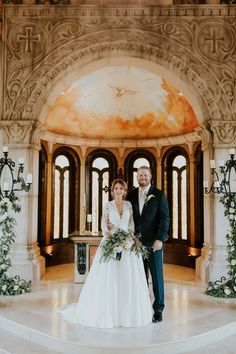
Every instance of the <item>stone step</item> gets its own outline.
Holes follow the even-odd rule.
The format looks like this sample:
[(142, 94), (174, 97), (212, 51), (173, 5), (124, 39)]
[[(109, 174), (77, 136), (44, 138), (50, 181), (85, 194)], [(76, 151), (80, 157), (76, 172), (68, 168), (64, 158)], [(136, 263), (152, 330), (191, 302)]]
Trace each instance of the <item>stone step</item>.
[[(43, 346), (36, 343), (34, 343), (29, 340), (23, 338), (11, 332), (5, 330), (1, 328), (0, 335), (0, 354), (49, 354), (48, 348)], [(57, 351), (51, 350), (50, 348), (50, 354), (62, 354)]]
[[(38, 314), (29, 312), (25, 310), (16, 308), (14, 306), (7, 308), (2, 308), (0, 314), (0, 323), (1, 333), (6, 327), (8, 331), (3, 343), (6, 342), (4, 347), (0, 336), (0, 341), (3, 354), (7, 353), (16, 354), (28, 354), (41, 353), (52, 354), (56, 353), (71, 354), (159, 354), (190, 353), (191, 350), (195, 350), (221, 340), (225, 339), (236, 332), (236, 327), (235, 316), (233, 313), (227, 314), (227, 321), (224, 317), (226, 311), (217, 311), (211, 314), (199, 316), (196, 320), (199, 326), (192, 327), (192, 320), (188, 321), (188, 325), (193, 329), (186, 332), (186, 325), (184, 331), (180, 324), (170, 323), (164, 320), (162, 324), (152, 325), (139, 329), (124, 329), (122, 328), (108, 331), (85, 328), (68, 324), (59, 318), (53, 318), (56, 322), (57, 331), (55, 332), (47, 318)], [(22, 348), (28, 345), (30, 349), (19, 351), (20, 345), (17, 348), (13, 340), (12, 349), (8, 346), (10, 337), (15, 338), (16, 342), (22, 340)], [(204, 327), (204, 331), (199, 330)]]

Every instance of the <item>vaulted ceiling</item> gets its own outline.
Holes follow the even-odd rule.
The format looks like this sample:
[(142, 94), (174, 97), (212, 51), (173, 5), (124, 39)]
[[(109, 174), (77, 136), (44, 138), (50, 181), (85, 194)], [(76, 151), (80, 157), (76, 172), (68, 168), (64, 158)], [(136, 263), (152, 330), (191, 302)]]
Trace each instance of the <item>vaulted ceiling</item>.
[(51, 106), (45, 121), (45, 124), (48, 130), (55, 133), (86, 138), (92, 138), (125, 139), (129, 138), (142, 139), (174, 136), (191, 132), (198, 126), (198, 122), (191, 106), (182, 93), (175, 88), (171, 86), (163, 79), (155, 73), (133, 66), (110, 66), (105, 68), (99, 69), (82, 76), (69, 87), (64, 90)]

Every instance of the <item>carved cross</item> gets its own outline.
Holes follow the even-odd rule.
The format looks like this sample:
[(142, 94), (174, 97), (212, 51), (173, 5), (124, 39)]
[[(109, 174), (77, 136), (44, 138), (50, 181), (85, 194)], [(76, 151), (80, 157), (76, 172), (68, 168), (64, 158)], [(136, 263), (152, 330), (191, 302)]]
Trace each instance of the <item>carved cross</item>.
[(220, 41), (224, 42), (224, 37), (217, 37), (216, 29), (212, 29), (211, 34), (213, 36), (209, 37), (204, 37), (205, 41), (212, 41), (212, 53), (216, 53), (217, 48), (218, 46), (217, 42)]
[(26, 27), (25, 29), (26, 33), (23, 35), (18, 35), (18, 36), (19, 41), (24, 41), (25, 43), (25, 50), (27, 53), (31, 53), (32, 47), (32, 42), (38, 42), (40, 39), (40, 34), (32, 35), (33, 28), (31, 27)]

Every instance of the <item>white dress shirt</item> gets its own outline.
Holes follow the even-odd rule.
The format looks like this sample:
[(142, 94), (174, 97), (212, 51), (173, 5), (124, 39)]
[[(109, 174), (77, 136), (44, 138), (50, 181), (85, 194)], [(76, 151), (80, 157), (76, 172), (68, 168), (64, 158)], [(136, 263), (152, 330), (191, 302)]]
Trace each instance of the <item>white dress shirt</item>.
[(151, 185), (150, 184), (148, 185), (147, 186), (143, 188), (139, 187), (139, 205), (140, 215), (142, 212), (145, 201), (147, 197), (147, 195)]

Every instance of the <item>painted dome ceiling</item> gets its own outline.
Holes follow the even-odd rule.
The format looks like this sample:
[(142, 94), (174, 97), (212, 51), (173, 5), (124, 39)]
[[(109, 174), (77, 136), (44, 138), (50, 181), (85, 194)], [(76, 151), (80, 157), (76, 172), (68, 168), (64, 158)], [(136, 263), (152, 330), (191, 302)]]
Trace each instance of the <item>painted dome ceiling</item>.
[(188, 133), (194, 130), (198, 125), (196, 117), (189, 103), (181, 93), (176, 89), (170, 86), (167, 82), (157, 75), (146, 70), (131, 66), (112, 66), (91, 72), (81, 77), (68, 88), (58, 97), (50, 108), (46, 117), (45, 124), (48, 130), (55, 133), (86, 138), (111, 139), (132, 139), (136, 138), (141, 139), (166, 137)]

